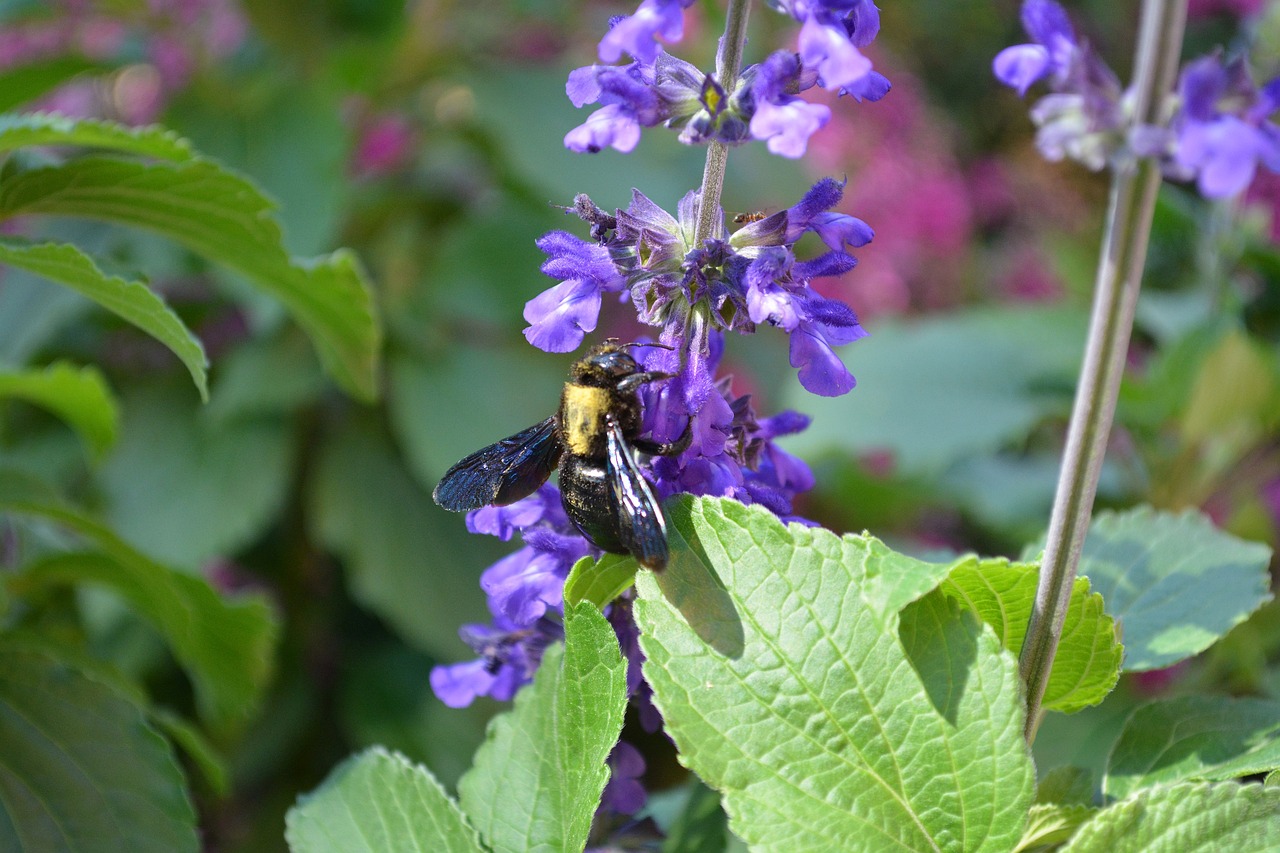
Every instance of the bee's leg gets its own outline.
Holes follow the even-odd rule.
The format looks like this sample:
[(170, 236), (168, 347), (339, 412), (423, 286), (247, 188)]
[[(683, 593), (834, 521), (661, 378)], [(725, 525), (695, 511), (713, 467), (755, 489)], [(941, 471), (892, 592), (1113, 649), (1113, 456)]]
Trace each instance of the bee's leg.
[(645, 454), (660, 456), (673, 456), (682, 453), (690, 446), (692, 439), (692, 418), (689, 418), (680, 437), (673, 442), (660, 443), (645, 439), (635, 439), (630, 442), (633, 447)]
[(631, 374), (620, 380), (615, 387), (618, 392), (624, 393), (636, 391), (641, 386), (650, 382), (666, 379), (673, 378), (675, 374), (655, 371)]

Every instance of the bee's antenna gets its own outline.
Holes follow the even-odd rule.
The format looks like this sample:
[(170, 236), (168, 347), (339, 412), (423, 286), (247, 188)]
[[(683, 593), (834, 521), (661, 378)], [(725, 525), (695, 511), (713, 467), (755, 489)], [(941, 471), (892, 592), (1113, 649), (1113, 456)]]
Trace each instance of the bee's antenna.
[(673, 351), (676, 347), (656, 342), (632, 342), (625, 344), (621, 344), (619, 348), (640, 347), (650, 347)]

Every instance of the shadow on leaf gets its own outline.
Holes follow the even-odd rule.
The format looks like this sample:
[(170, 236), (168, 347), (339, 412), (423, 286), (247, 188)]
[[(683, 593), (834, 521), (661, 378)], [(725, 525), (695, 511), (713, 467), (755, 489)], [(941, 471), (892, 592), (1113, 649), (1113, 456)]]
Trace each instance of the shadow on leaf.
[(723, 582), (712, 567), (692, 522), (689, 501), (673, 501), (667, 505), (670, 558), (665, 571), (654, 574), (657, 584), (667, 602), (682, 614), (690, 628), (707, 644), (726, 657), (736, 659), (742, 656), (745, 644), (744, 630), (740, 616)]

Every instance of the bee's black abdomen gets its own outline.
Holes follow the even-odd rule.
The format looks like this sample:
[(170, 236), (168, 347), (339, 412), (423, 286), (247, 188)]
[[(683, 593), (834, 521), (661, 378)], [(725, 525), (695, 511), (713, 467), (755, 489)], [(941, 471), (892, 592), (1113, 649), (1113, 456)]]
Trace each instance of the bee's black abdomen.
[(610, 487), (604, 461), (570, 455), (566, 455), (560, 470), (560, 487), (564, 509), (575, 527), (594, 545), (604, 551), (615, 553), (627, 553), (620, 536), (617, 515), (611, 509)]

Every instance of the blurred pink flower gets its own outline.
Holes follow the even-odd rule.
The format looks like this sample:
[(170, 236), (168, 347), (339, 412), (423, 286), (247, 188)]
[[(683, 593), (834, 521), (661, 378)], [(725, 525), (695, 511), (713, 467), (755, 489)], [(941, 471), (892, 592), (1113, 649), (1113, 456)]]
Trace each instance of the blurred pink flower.
[(1221, 14), (1242, 18), (1256, 16), (1265, 6), (1266, 0), (1189, 0), (1187, 15), (1192, 19), (1209, 17), (1214, 15)]
[(401, 170), (411, 162), (417, 142), (417, 135), (410, 121), (403, 115), (396, 113), (384, 113), (366, 118), (361, 128), (351, 160), (350, 169), (355, 176), (363, 178), (377, 178)]

